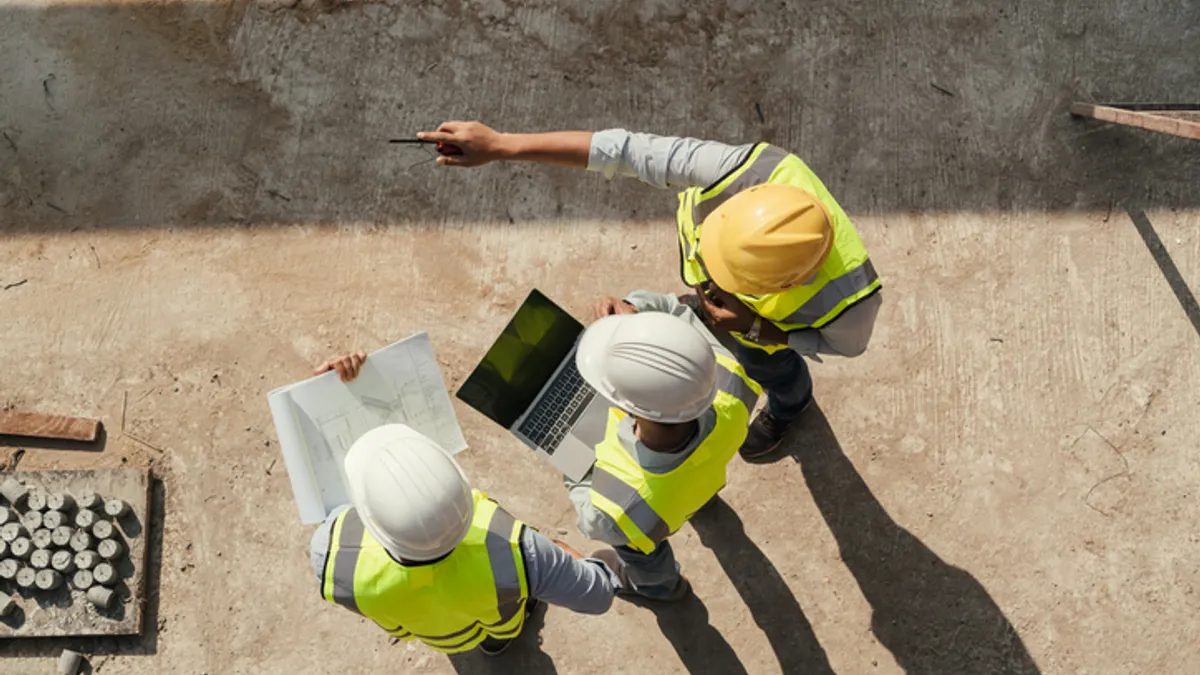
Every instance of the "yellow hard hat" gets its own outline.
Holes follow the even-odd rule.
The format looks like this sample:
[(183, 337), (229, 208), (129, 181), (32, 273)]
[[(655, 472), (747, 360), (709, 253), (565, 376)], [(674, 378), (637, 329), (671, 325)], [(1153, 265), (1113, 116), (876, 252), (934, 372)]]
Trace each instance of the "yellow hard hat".
[(763, 184), (740, 192), (726, 201), (703, 220), (700, 238), (700, 255), (711, 280), (724, 291), (746, 295), (762, 295), (782, 292), (805, 282), (818, 272), (828, 257), (834, 238), (830, 217), (825, 208), (813, 194), (797, 186), (782, 184)]

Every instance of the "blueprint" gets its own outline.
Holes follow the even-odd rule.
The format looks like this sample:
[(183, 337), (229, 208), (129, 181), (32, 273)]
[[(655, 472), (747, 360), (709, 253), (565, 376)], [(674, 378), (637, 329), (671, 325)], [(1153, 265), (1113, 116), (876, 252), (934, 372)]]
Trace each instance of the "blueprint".
[(383, 424), (403, 423), (430, 437), (452, 454), (465, 449), (466, 443), (454, 413), (450, 397), (427, 334), (420, 333), (370, 354), (356, 379), (350, 383), (342, 383), (334, 371), (271, 391), (268, 400), (301, 520), (305, 524), (320, 523), (333, 508), (349, 501), (343, 465), (344, 458), (351, 445), (366, 432)]

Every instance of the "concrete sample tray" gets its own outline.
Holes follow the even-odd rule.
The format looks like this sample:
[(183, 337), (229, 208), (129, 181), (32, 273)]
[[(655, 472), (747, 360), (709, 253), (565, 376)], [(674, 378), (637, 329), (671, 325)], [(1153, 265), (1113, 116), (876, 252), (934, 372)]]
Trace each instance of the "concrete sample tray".
[[(20, 587), (16, 579), (0, 579), (0, 606), (11, 596), (18, 606), (5, 616), (0, 616), (0, 638), (55, 636), (132, 635), (142, 633), (149, 526), (150, 475), (148, 470), (120, 468), (116, 469), (0, 473), (0, 483), (11, 477), (32, 490), (55, 495), (68, 494), (78, 498), (91, 492), (105, 499), (118, 499), (127, 504), (128, 511), (118, 516), (107, 515), (101, 505), (98, 519), (108, 523), (100, 528), (111, 540), (119, 542), (124, 551), (110, 561), (116, 582), (109, 584), (115, 598), (107, 609), (101, 609), (89, 600), (86, 592), (74, 587), (72, 574), (64, 574), (65, 580), (52, 590)], [(0, 496), (0, 508), (8, 509), (10, 514), (20, 512), (26, 516), (41, 506), (39, 500), (26, 498), (16, 505)], [(69, 550), (78, 543), (73, 541), (65, 547), (52, 542), (44, 550)], [(3, 558), (14, 559), (10, 545)], [(21, 565), (32, 565), (27, 555)]]

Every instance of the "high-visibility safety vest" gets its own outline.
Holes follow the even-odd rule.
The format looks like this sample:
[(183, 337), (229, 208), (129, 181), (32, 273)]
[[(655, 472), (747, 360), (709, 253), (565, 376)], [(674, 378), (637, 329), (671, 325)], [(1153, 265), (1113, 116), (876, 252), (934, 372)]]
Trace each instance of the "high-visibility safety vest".
[(348, 509), (335, 519), (321, 587), (322, 597), (373, 620), (393, 636), (405, 640), (419, 639), (438, 651), (453, 653), (469, 650), (488, 637), (507, 639), (517, 637), (523, 628), (528, 591), (523, 554), (518, 546), (522, 524), (479, 491), (474, 491), (474, 518), (465, 539), (445, 558), (429, 564), (403, 565), (395, 561), (365, 528), (355, 508)]
[(626, 414), (610, 407), (606, 437), (597, 447), (590, 495), (592, 504), (614, 520), (628, 539), (631, 547), (648, 554), (662, 541), (677, 530), (697, 511), (722, 489), (726, 482), (726, 467), (746, 437), (750, 414), (762, 388), (747, 376), (742, 368), (732, 357), (718, 353), (718, 390), (712, 406), (716, 413), (716, 423), (712, 431), (682, 464), (666, 473), (653, 473), (641, 467), (620, 442), (616, 429)]
[[(848, 217), (816, 175), (796, 156), (773, 145), (758, 143), (744, 162), (714, 185), (707, 188), (690, 188), (680, 194), (677, 221), (681, 258), (681, 274), (686, 285), (694, 286), (709, 280), (699, 253), (700, 230), (704, 219), (729, 198), (743, 190), (766, 183), (795, 185), (814, 195), (825, 208), (832, 220), (834, 242), (827, 260), (812, 281), (779, 293), (758, 296), (737, 295), (759, 315), (785, 331), (825, 326), (855, 304), (876, 292), (882, 285), (864, 246)], [(777, 345), (760, 345), (745, 339), (741, 334), (732, 333), (737, 340), (747, 346), (773, 352), (787, 347)]]

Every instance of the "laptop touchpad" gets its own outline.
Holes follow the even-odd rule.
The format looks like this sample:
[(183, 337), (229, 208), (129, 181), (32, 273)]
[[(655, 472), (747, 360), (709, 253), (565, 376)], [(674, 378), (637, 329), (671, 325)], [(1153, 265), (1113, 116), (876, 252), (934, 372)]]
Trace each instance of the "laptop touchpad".
[(608, 416), (609, 402), (602, 396), (597, 393), (584, 412), (572, 427), (572, 435), (592, 448), (604, 439)]

